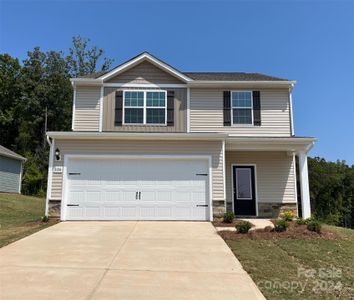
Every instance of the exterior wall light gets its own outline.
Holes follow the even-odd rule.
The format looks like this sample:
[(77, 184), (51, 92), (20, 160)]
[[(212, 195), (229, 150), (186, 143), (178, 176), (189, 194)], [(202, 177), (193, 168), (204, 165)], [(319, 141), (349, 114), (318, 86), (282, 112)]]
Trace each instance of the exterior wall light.
[(60, 150), (57, 148), (55, 151), (55, 157), (58, 162), (61, 158), (60, 155)]

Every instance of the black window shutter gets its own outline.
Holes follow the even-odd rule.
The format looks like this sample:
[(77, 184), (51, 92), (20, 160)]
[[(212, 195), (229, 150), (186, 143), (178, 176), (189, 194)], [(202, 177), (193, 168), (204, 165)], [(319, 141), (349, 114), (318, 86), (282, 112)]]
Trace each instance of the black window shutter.
[(116, 91), (115, 104), (115, 126), (122, 126), (122, 118), (123, 100), (123, 91)]
[(254, 126), (261, 126), (261, 106), (260, 91), (253, 91), (253, 112), (254, 122)]
[(224, 91), (223, 94), (223, 112), (224, 122), (224, 126), (231, 126), (231, 92), (229, 91)]
[(174, 126), (174, 91), (167, 91), (167, 126)]

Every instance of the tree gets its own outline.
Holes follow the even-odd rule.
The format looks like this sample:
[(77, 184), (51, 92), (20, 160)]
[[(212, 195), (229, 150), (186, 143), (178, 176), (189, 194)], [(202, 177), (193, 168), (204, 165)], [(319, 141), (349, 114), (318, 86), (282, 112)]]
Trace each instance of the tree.
[(313, 214), (318, 218), (330, 224), (354, 228), (354, 203), (353, 199), (354, 191), (354, 168), (347, 165), (345, 161), (329, 162), (322, 158), (317, 157), (308, 159), (311, 206)]
[[(107, 57), (102, 58), (103, 53), (104, 55), (104, 50), (100, 49), (96, 46), (88, 48), (88, 44), (90, 43), (90, 39), (81, 37), (82, 36), (77, 36), (72, 39), (73, 46), (69, 50), (69, 54), (67, 58), (68, 65), (70, 70), (70, 75), (73, 77), (77, 77), (103, 72), (108, 70), (113, 61)], [(104, 60), (99, 70), (98, 68), (98, 64), (100, 60)]]
[(21, 68), (18, 59), (14, 58), (7, 54), (1, 54), (0, 57), (0, 144), (6, 147), (13, 148), (14, 144), (14, 138), (17, 133), (16, 124), (16, 120), (14, 116), (14, 108), (16, 106), (21, 94), (21, 90), (18, 81), (20, 76)]
[(69, 51), (69, 55), (65, 56), (63, 52), (57, 52), (53, 51), (43, 52), (37, 47), (27, 53), (27, 57), (21, 65), (17, 59), (7, 54), (0, 55), (0, 143), (5, 146), (23, 155), (28, 159), (24, 167), (23, 186), (23, 193), (41, 195), (45, 194), (48, 159), (48, 146), (45, 139), (46, 130), (51, 131), (67, 131), (71, 129), (72, 101), (73, 93), (70, 78), (109, 69), (111, 59), (104, 58), (102, 66), (98, 66), (104, 51), (95, 46), (88, 48), (89, 39), (74, 37), (72, 47)]

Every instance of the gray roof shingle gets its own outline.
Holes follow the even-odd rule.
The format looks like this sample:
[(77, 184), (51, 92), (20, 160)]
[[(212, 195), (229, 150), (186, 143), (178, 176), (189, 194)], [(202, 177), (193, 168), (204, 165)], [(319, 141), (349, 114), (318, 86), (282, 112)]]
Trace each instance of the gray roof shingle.
[(286, 79), (280, 78), (263, 74), (257, 73), (234, 72), (184, 72), (184, 74), (192, 79), (196, 80), (209, 81), (289, 81)]
[(83, 78), (96, 79), (102, 76), (123, 65), (128, 62), (133, 60), (143, 54), (146, 53), (152, 56), (179, 72), (194, 80), (209, 81), (287, 81), (289, 80), (259, 73), (232, 72), (182, 72), (176, 69), (172, 66), (154, 56), (150, 53), (145, 51), (141, 53), (127, 61), (109, 70), (105, 71), (98, 72), (78, 77)]
[(4, 156), (16, 159), (25, 161), (26, 159), (26, 158), (0, 145), (0, 156)]

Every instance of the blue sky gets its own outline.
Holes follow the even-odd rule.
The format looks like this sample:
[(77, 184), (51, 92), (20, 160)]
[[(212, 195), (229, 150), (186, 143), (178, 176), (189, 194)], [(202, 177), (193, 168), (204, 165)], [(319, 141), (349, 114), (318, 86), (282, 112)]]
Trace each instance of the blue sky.
[(354, 165), (354, 1), (159, 1), (74, 1), (8, 1), (0, 0), (0, 52), (24, 59), (27, 51), (38, 45), (44, 50), (67, 50), (71, 44), (71, 36), (78, 35), (91, 38), (92, 42), (105, 50), (107, 56), (115, 60), (115, 65), (143, 51), (148, 51), (182, 71), (234, 71), (259, 72), (281, 77), (298, 80), (293, 94), (295, 133), (300, 136), (314, 136), (319, 139), (310, 156), (320, 156), (330, 160), (342, 159)]

